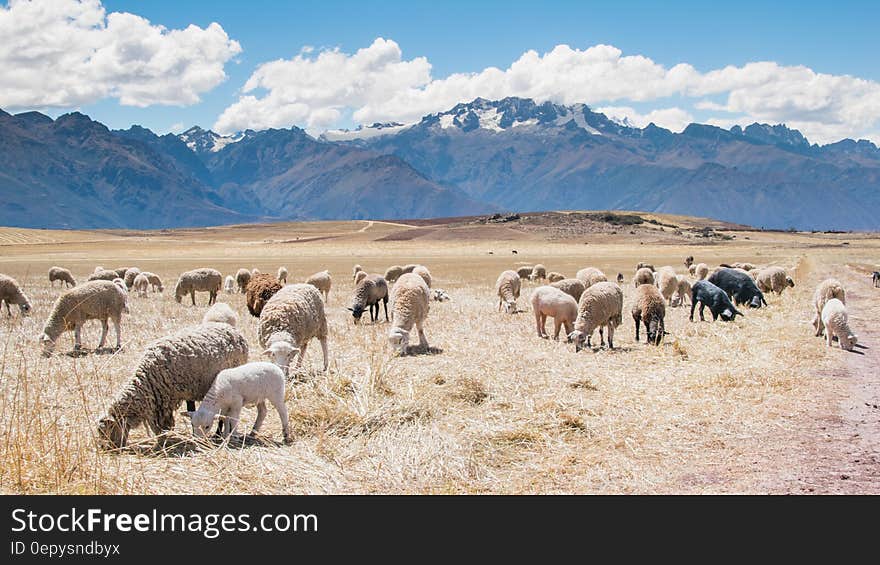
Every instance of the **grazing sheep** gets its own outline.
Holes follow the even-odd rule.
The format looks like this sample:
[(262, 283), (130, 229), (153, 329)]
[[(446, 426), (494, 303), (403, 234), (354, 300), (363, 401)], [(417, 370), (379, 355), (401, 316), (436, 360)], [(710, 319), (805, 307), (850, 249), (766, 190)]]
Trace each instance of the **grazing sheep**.
[(329, 364), (329, 357), (327, 341), (328, 329), (324, 303), (318, 290), (310, 284), (292, 284), (284, 287), (272, 296), (262, 309), (259, 320), (258, 336), (260, 345), (265, 348), (264, 354), (271, 356), (287, 375), (291, 357), (297, 353), (297, 370), (301, 367), (309, 341), (313, 338), (317, 338), (321, 344), (323, 357), (323, 370), (327, 371)]
[(220, 371), (247, 363), (248, 345), (243, 335), (235, 328), (226, 324), (208, 323), (185, 329), (160, 339), (148, 346), (136, 367), (131, 381), (121, 388), (107, 412), (99, 421), (97, 430), (100, 446), (105, 449), (117, 449), (126, 446), (129, 431), (143, 423), (157, 436), (173, 428), (175, 411), (184, 400), (189, 411), (195, 410), (195, 402), (203, 399)]
[(826, 339), (828, 347), (832, 347), (833, 338), (837, 336), (841, 349), (852, 351), (858, 340), (857, 336), (850, 329), (848, 323), (848, 315), (846, 307), (843, 302), (836, 298), (831, 298), (824, 305), (821, 316), (822, 322), (825, 327)]
[(400, 354), (405, 353), (409, 343), (410, 332), (415, 324), (419, 337), (419, 347), (427, 349), (428, 345), (423, 326), (429, 312), (429, 287), (424, 279), (416, 271), (412, 273), (403, 274), (393, 286), (391, 292), (392, 317), (393, 321), (388, 334), (389, 343)]
[[(394, 283), (403, 273), (404, 275), (403, 267), (398, 265), (393, 265), (386, 270), (384, 277), (388, 283)], [(358, 282), (356, 279), (356, 284)]]
[(419, 275), (424, 281), (430, 290), (432, 284), (432, 277), (429, 270), (425, 266), (420, 265), (413, 270), (412, 273)]
[(67, 331), (73, 330), (75, 342), (74, 349), (78, 352), (81, 348), (81, 329), (87, 320), (100, 320), (102, 324), (102, 332), (97, 349), (101, 349), (104, 345), (108, 331), (108, 320), (112, 320), (115, 328), (116, 336), (116, 349), (121, 348), (121, 321), (122, 313), (128, 313), (127, 301), (128, 297), (127, 292), (111, 281), (88, 281), (82, 285), (66, 291), (58, 297), (44, 326), (40, 339), (44, 356), (53, 352), (58, 336)]
[(132, 285), (131, 289), (137, 292), (138, 297), (146, 297), (149, 289), (149, 279), (142, 273), (138, 273), (134, 279)]
[(175, 287), (175, 299), (177, 303), (181, 303), (183, 296), (190, 293), (192, 305), (195, 305), (195, 294), (197, 291), (209, 293), (208, 305), (213, 305), (216, 301), (217, 295), (220, 290), (222, 282), (222, 276), (220, 272), (214, 269), (208, 268), (201, 268), (182, 273), (179, 277)]
[(734, 320), (736, 315), (743, 315), (731, 302), (729, 297), (723, 290), (706, 280), (699, 280), (693, 284), (691, 290), (692, 294), (691, 307), (689, 316), (689, 320), (693, 323), (694, 310), (698, 302), (700, 304), (699, 313), (701, 321), (705, 321), (704, 314), (704, 307), (708, 306), (713, 317), (713, 321), (717, 320), (719, 315), (723, 321), (730, 321)]
[(103, 269), (99, 271), (96, 271), (88, 277), (88, 281), (101, 280), (112, 281), (117, 278), (121, 278), (115, 270), (107, 270)]
[(283, 284), (287, 284), (288, 275), (289, 275), (287, 268), (283, 266), (280, 266), (277, 272), (277, 280)]
[(546, 267), (542, 264), (536, 264), (532, 269), (532, 271), (529, 276), (529, 279), (533, 281), (542, 280), (546, 279), (547, 277)]
[(356, 279), (358, 273), (363, 271), (363, 267), (359, 264), (357, 264), (353, 266), (353, 279)]
[(516, 272), (520, 279), (528, 279), (531, 275), (534, 266), (524, 266), (517, 268)]
[(307, 280), (306, 283), (311, 285), (318, 289), (322, 294), (325, 302), (329, 300), (329, 294), (332, 284), (332, 278), (328, 269), (320, 272), (312, 274)]
[(880, 271), (874, 271), (872, 274), (872, 281), (874, 288), (880, 288)]
[(685, 267), (688, 268), (692, 265), (694, 264), (694, 258), (691, 254), (685, 258), (684, 263)]
[(521, 285), (521, 278), (517, 272), (510, 270), (506, 270), (501, 273), (495, 283), (495, 290), (496, 294), (499, 298), (498, 308), (500, 312), (503, 304), (505, 313), (513, 314), (517, 311), (516, 302), (520, 295)]
[(767, 305), (766, 301), (763, 294), (758, 288), (754, 280), (744, 271), (739, 271), (733, 268), (722, 268), (709, 276), (708, 281), (725, 291), (733, 300), (736, 305), (747, 304), (751, 308), (759, 308), (763, 305)]
[(355, 286), (369, 274), (365, 271), (360, 271), (355, 275), (355, 279), (354, 282)]
[(581, 296), (586, 288), (585, 282), (577, 278), (570, 278), (568, 279), (564, 279), (551, 284), (551, 286), (560, 290), (571, 296), (577, 302), (579, 302)]
[(578, 306), (578, 315), (575, 322), (575, 329), (569, 336), (569, 341), (574, 341), (576, 345), (575, 349), (577, 353), (585, 347), (591, 347), (591, 338), (594, 331), (598, 328), (600, 333), (600, 344), (604, 346), (604, 336), (603, 329), (607, 327), (608, 331), (608, 348), (613, 349), (613, 341), (614, 329), (622, 323), (623, 292), (617, 284), (611, 282), (603, 281), (595, 284), (585, 290), (580, 299)]
[(625, 278), (623, 274), (619, 272), (616, 279), (618, 284), (619, 285), (624, 283)]
[(654, 285), (655, 281), (654, 272), (650, 269), (646, 267), (642, 267), (637, 270), (633, 280), (635, 286), (637, 287), (644, 284)]
[(283, 286), (275, 277), (265, 274), (252, 277), (246, 289), (246, 303), (248, 310), (252, 316), (259, 317), (264, 306), (272, 296), (280, 290)]
[(246, 293), (247, 286), (251, 279), (252, 275), (250, 271), (241, 267), (236, 274), (236, 282), (237, 292), (242, 294)]
[(114, 270), (118, 278), (122, 278), (124, 280), (126, 274), (128, 270), (132, 268), (133, 267), (124, 267), (122, 268), (118, 268)]
[(678, 278), (673, 268), (669, 266), (664, 266), (657, 272), (655, 278), (657, 287), (664, 298), (667, 302), (667, 305), (672, 305), (672, 297), (678, 289)]
[(708, 266), (704, 263), (700, 263), (696, 266), (694, 274), (698, 280), (703, 280), (707, 278), (709, 274), (709, 270)]
[(134, 280), (141, 272), (139, 268), (133, 267), (126, 270), (125, 273), (124, 279), (127, 289), (131, 290), (133, 288)]
[(755, 279), (758, 288), (763, 292), (773, 292), (780, 296), (784, 290), (789, 287), (794, 287), (794, 282), (792, 278), (788, 276), (785, 270), (780, 267), (767, 267), (763, 269), (751, 271), (753, 273), (757, 272)]
[(639, 342), (640, 323), (644, 324), (647, 337), (647, 343), (659, 346), (665, 333), (665, 308), (664, 297), (656, 287), (646, 284), (637, 286), (635, 300), (631, 313), (635, 324), (635, 341)]
[(548, 338), (545, 328), (547, 316), (554, 318), (554, 332), (553, 339), (557, 341), (561, 329), (564, 325), (566, 337), (574, 331), (573, 325), (578, 313), (578, 304), (573, 297), (559, 289), (551, 286), (541, 286), (534, 291), (531, 298), (532, 308), (535, 316), (537, 335), (541, 338)]
[(560, 281), (565, 279), (565, 276), (563, 274), (556, 272), (551, 272), (547, 274), (547, 278), (548, 282), (552, 283)]
[(7, 314), (11, 318), (11, 313), (10, 304), (18, 305), (20, 310), (21, 315), (28, 315), (32, 308), (31, 304), (27, 296), (23, 292), (18, 282), (13, 278), (0, 273), (0, 304), (5, 303)]
[(677, 300), (676, 304), (679, 306), (685, 306), (689, 300), (691, 302), (691, 284), (684, 275), (677, 275)]
[(224, 323), (237, 328), (238, 320), (238, 316), (227, 303), (217, 302), (207, 310), (202, 319), (202, 324), (214, 322), (219, 323)]
[(224, 287), (224, 291), (228, 294), (232, 294), (235, 290), (235, 278), (231, 275), (227, 275), (225, 278)]
[(645, 268), (649, 269), (652, 273), (656, 271), (653, 265), (645, 262), (639, 262), (636, 267), (636, 272), (640, 269)]
[(827, 301), (833, 298), (838, 299), (841, 303), (846, 304), (846, 293), (842, 284), (836, 279), (831, 278), (823, 281), (819, 284), (814, 292), (813, 298), (813, 302), (815, 309), (815, 314), (812, 322), (816, 331), (815, 335), (818, 337), (822, 336), (824, 332), (824, 324), (822, 321), (821, 314)]
[(433, 289), (432, 296), (434, 301), (443, 302), (451, 300), (451, 298), (445, 290), (441, 289)]
[(127, 296), (128, 292), (128, 288), (126, 287), (124, 279), (118, 277), (112, 280), (113, 284), (117, 285), (122, 291), (126, 293)]
[(352, 312), (355, 323), (358, 323), (365, 309), (369, 307), (371, 321), (376, 322), (379, 316), (379, 302), (382, 301), (386, 317), (386, 322), (389, 321), (387, 304), (389, 299), (388, 294), (388, 286), (386, 280), (382, 277), (378, 275), (369, 275), (360, 281), (354, 289), (352, 301), (352, 306), (347, 309)]
[(223, 437), (228, 438), (236, 431), (242, 408), (246, 406), (257, 406), (257, 415), (250, 435), (254, 437), (261, 427), (267, 414), (266, 400), (270, 402), (278, 413), (281, 422), (284, 443), (288, 444), (292, 442), (289, 431), (288, 411), (284, 401), (285, 393), (285, 376), (281, 368), (271, 362), (251, 362), (240, 366), (220, 371), (197, 410), (183, 413), (191, 418), (193, 433), (196, 437), (206, 438), (216, 416), (221, 415), (222, 433)]
[(688, 272), (690, 276), (695, 277), (696, 277), (696, 271), (697, 265), (695, 264), (691, 264), (693, 265), (688, 266)]
[(418, 266), (420, 266), (417, 264), (408, 264), (403, 267), (402, 272), (403, 270), (402, 274), (411, 273)]
[(48, 274), (51, 286), (54, 286), (54, 281), (62, 281), (65, 287), (72, 287), (76, 286), (76, 281), (69, 270), (61, 267), (54, 266), (49, 269)]
[(585, 288), (588, 288), (597, 283), (607, 281), (606, 275), (599, 269), (591, 267), (587, 267), (578, 271), (576, 274), (576, 278), (584, 282)]

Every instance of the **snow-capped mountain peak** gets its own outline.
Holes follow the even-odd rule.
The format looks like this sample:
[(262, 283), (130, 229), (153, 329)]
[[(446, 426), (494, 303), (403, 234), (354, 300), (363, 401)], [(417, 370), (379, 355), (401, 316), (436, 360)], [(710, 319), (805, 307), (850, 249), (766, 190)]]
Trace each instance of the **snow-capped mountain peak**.
[(228, 145), (240, 141), (248, 136), (251, 131), (239, 132), (233, 135), (225, 136), (216, 133), (211, 130), (205, 130), (198, 126), (194, 126), (177, 136), (195, 153), (218, 152)]
[(411, 126), (409, 125), (397, 122), (377, 122), (370, 125), (359, 125), (355, 130), (345, 129), (327, 130), (319, 136), (319, 139), (326, 141), (348, 141), (360, 139), (365, 139), (397, 133)]

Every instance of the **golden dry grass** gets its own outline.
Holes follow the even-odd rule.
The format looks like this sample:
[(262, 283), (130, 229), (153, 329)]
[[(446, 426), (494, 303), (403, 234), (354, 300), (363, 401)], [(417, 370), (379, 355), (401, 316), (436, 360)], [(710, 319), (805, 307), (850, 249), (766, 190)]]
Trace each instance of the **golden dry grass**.
[[(19, 278), (35, 307), (31, 317), (0, 318), (0, 492), (21, 493), (645, 493), (750, 490), (741, 479), (761, 438), (795, 426), (799, 415), (838, 392), (834, 381), (815, 377), (816, 369), (841, 360), (811, 336), (809, 298), (819, 273), (847, 263), (871, 264), (879, 241), (868, 237), (753, 233), (724, 244), (698, 245), (620, 241), (585, 246), (582, 242), (548, 242), (537, 238), (428, 241), (375, 241), (407, 226), (378, 222), (334, 222), (119, 234), (65, 233), (63, 243), (9, 242), (0, 256), (0, 271)], [(127, 381), (140, 354), (151, 340), (201, 320), (207, 296), (199, 294), (197, 307), (176, 304), (170, 290), (179, 271), (209, 265), (229, 274), (242, 265), (274, 273), (279, 265), (287, 265), (293, 283), (327, 267), (335, 277), (329, 303), (331, 365), (328, 374), (317, 372), (321, 350), (315, 343), (309, 348), (308, 372), (287, 390), (294, 444), (281, 446), (277, 414), (270, 410), (261, 441), (244, 446), (194, 444), (186, 420), (180, 417), (173, 433), (179, 444), (165, 452), (153, 450), (154, 441), (142, 427), (132, 434), (133, 448), (110, 454), (95, 449), (93, 424), (119, 385)], [(796, 288), (733, 323), (689, 323), (685, 307), (667, 311), (668, 338), (660, 348), (633, 343), (631, 268), (641, 259), (683, 270), (681, 259), (690, 254), (710, 264), (737, 259), (795, 267)], [(615, 338), (618, 350), (574, 353), (572, 345), (536, 338), (532, 313), (498, 314), (491, 287), (501, 269), (538, 262), (569, 275), (587, 265), (626, 275), (624, 321)], [(166, 283), (166, 293), (130, 298), (131, 315), (123, 318), (123, 350), (114, 354), (40, 357), (36, 341), (59, 288), (50, 289), (45, 272), (53, 263), (71, 268), (80, 281), (98, 264), (111, 268), (132, 264), (159, 274)], [(353, 325), (346, 309), (352, 288), (351, 266), (359, 262), (371, 273), (413, 261), (429, 266), (437, 286), (450, 292), (452, 302), (433, 303), (426, 331), (433, 350), (396, 358), (385, 341), (385, 323)], [(259, 359), (255, 319), (248, 315), (242, 295), (221, 295), (240, 314), (240, 326), (252, 347), (251, 360)], [(92, 323), (84, 334), (86, 347), (95, 347), (100, 324)], [(526, 283), (519, 305), (527, 309), (534, 284)], [(72, 349), (70, 333), (59, 344), (61, 354)], [(245, 409), (243, 427), (250, 427), (256, 411)]]

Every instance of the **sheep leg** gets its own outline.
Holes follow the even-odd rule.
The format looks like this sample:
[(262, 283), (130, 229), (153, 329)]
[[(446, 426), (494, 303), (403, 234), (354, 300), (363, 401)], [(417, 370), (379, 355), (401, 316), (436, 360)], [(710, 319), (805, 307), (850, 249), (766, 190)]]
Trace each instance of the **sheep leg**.
[(270, 400), (278, 413), (281, 422), (283, 434), (284, 443), (287, 444), (291, 443), (291, 440), (289, 428), (289, 419), (288, 412), (283, 396), (280, 398), (274, 398)]
[(296, 369), (299, 370), (302, 366), (307, 347), (309, 342), (307, 340), (300, 348), (299, 353), (297, 357)]
[[(387, 296), (383, 299), (384, 311), (385, 309), (386, 322), (389, 322), (388, 307), (387, 309), (388, 300)], [(378, 304), (377, 306), (377, 318), (378, 316)]]
[[(609, 325), (608, 328), (608, 345), (609, 349), (614, 349), (613, 341), (614, 331), (614, 326)], [(601, 328), (600, 331), (601, 333)]]
[(216, 301), (217, 293), (216, 291), (211, 291), (209, 297), (209, 305), (213, 305)]
[[(705, 322), (704, 313), (704, 308), (705, 304), (701, 302), (700, 304), (699, 311), (700, 320)], [(713, 310), (713, 320), (715, 319), (715, 315)]]
[(635, 323), (635, 341), (639, 343), (640, 335), (640, 316), (633, 316)]
[(820, 315), (817, 313), (814, 317), (812, 323), (816, 331), (815, 336), (817, 337), (821, 337), (823, 332), (823, 324)]
[(689, 321), (693, 322), (693, 316), (696, 305), (696, 303), (692, 301), (691, 304), (690, 312), (689, 317)]
[(241, 405), (237, 404), (228, 408), (226, 412), (226, 424), (224, 430), (224, 437), (229, 438), (237, 429), (237, 428), (241, 411)]
[(320, 344), (322, 349), (323, 363), (323, 371), (327, 372), (329, 365), (329, 358), (328, 343), (326, 335), (325, 337), (319, 339)]
[(97, 349), (100, 350), (104, 346), (109, 327), (108, 325), (108, 321), (106, 318), (101, 320), (102, 327), (102, 331), (101, 335)]
[(423, 325), (421, 322), (417, 322), (416, 326), (417, 326), (419, 338), (419, 347), (427, 350), (429, 346), (428, 345), (427, 339), (424, 332)]
[(267, 409), (266, 404), (264, 400), (256, 404), (257, 414), (251, 434), (252, 436), (256, 434), (260, 429), (265, 418), (267, 413)]
[(543, 315), (540, 311), (536, 309), (534, 313), (535, 314), (537, 335), (539, 338), (543, 338), (545, 334), (544, 326), (546, 320)]
[(553, 337), (554, 341), (557, 341), (559, 336), (560, 331), (562, 324), (562, 322), (560, 318), (554, 318), (554, 335)]
[(74, 346), (74, 351), (79, 351), (81, 348), (81, 331), (82, 323), (78, 323), (75, 325), (74, 334), (75, 343)]
[(9, 303), (8, 301), (5, 301), (5, 305), (7, 312), (8, 317), (10, 317), (12, 316)]
[(600, 341), (600, 346), (604, 346), (605, 344), (604, 334), (604, 330), (602, 326), (599, 327)]
[(192, 305), (194, 306), (196, 305), (195, 298), (195, 292), (194, 290), (190, 292), (191, 296)]
[(117, 350), (121, 349), (121, 318), (114, 318), (113, 320), (116, 336), (116, 348)]

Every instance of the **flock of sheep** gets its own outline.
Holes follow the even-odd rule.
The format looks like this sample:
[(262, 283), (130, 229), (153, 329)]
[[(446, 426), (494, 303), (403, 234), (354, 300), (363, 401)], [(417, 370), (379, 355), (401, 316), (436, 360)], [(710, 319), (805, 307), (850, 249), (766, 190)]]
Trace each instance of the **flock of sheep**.
[[(143, 424), (158, 436), (173, 428), (176, 409), (185, 401), (195, 436), (206, 437), (216, 417), (220, 416), (217, 432), (227, 438), (235, 431), (243, 406), (257, 406), (257, 416), (252, 433), (259, 431), (271, 402), (281, 420), (285, 443), (291, 441), (284, 396), (291, 363), (300, 370), (308, 343), (315, 337), (321, 345), (324, 371), (329, 367), (327, 303), (333, 280), (328, 270), (313, 274), (302, 284), (287, 284), (288, 270), (281, 266), (275, 276), (246, 268), (224, 278), (216, 269), (202, 268), (181, 273), (173, 291), (178, 304), (189, 294), (194, 306), (196, 292), (208, 293), (210, 307), (199, 324), (153, 342), (142, 355), (129, 382), (119, 391), (97, 427), (101, 447), (115, 449), (125, 446), (130, 429)], [(664, 338), (666, 308), (690, 304), (690, 321), (698, 303), (701, 321), (706, 306), (714, 319), (729, 321), (742, 314), (737, 306), (765, 307), (764, 292), (781, 293), (795, 282), (781, 267), (758, 268), (748, 263), (723, 264), (711, 271), (705, 263), (695, 264), (691, 256), (684, 262), (693, 280), (668, 266), (655, 270), (652, 264), (638, 263), (634, 273), (635, 299), (631, 312), (638, 342), (643, 325), (648, 343), (659, 345)], [(614, 331), (623, 322), (623, 273), (612, 283), (601, 270), (588, 266), (569, 279), (540, 265), (501, 272), (495, 286), (499, 309), (515, 314), (523, 280), (550, 283), (534, 289), (531, 299), (538, 337), (547, 338), (546, 318), (554, 318), (553, 338), (557, 340), (562, 329), (578, 351), (590, 346), (594, 331), (599, 330), (601, 344), (614, 348)], [(66, 288), (56, 300), (39, 339), (45, 356), (51, 355), (61, 334), (73, 330), (75, 351), (82, 349), (81, 329), (88, 320), (99, 320), (103, 326), (98, 349), (104, 346), (111, 320), (115, 326), (116, 348), (121, 348), (121, 321), (131, 293), (163, 292), (164, 286), (158, 276), (135, 267), (110, 270), (97, 267), (85, 283), (78, 285), (69, 270), (54, 266), (48, 271), (51, 286), (58, 280)], [(432, 288), (432, 273), (421, 264), (389, 267), (383, 275), (368, 273), (356, 264), (352, 270), (355, 284), (349, 309), (356, 324), (369, 309), (371, 322), (380, 320), (380, 303), (389, 326), (386, 339), (397, 353), (406, 353), (413, 329), (417, 330), (420, 348), (429, 347), (424, 328), (432, 302), (449, 300), (447, 292)], [(849, 327), (843, 286), (838, 280), (828, 278), (817, 287), (814, 297), (816, 336), (825, 335), (829, 347), (836, 338), (843, 349), (851, 350), (858, 340)], [(269, 362), (248, 362), (249, 345), (237, 327), (239, 318), (228, 304), (216, 301), (221, 290), (245, 294), (248, 312), (259, 319), (258, 342)], [(16, 280), (0, 273), (0, 299), (11, 317), (10, 304), (17, 305), (25, 316), (32, 306)]]

